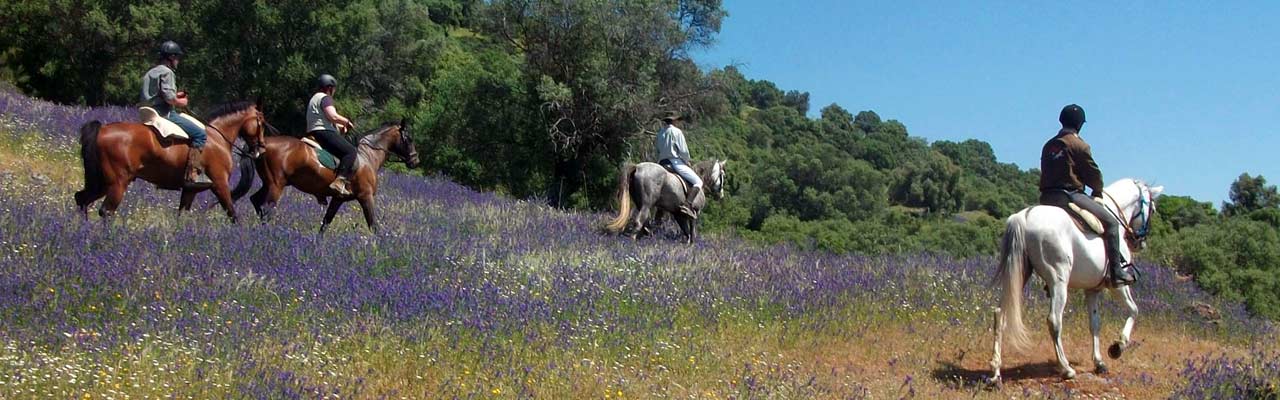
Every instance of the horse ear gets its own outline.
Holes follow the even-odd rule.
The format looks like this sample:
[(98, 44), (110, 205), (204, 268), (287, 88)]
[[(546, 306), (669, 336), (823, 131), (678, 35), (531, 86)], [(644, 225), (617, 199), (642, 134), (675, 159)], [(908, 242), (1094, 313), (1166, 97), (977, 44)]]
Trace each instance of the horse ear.
[(258, 110), (262, 110), (263, 106), (263, 97), (260, 95), (258, 95), (255, 100), (254, 104)]
[(1149, 189), (1150, 191), (1152, 199), (1161, 195), (1165, 187), (1161, 186), (1155, 186), (1157, 187), (1152, 187)]
[(726, 160), (720, 161), (721, 168), (723, 169), (726, 167), (727, 163), (729, 160), (727, 158)]

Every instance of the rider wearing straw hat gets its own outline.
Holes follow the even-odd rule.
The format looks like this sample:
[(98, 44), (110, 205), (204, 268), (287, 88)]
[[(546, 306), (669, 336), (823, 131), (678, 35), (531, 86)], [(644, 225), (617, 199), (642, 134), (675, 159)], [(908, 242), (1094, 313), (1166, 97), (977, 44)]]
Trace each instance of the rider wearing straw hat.
[(656, 154), (660, 164), (668, 164), (681, 177), (688, 182), (690, 187), (686, 195), (686, 200), (679, 208), (680, 212), (694, 219), (698, 219), (698, 212), (690, 205), (699, 193), (703, 184), (702, 180), (690, 166), (691, 160), (688, 147), (682, 130), (677, 127), (676, 123), (682, 119), (678, 114), (670, 113), (662, 118), (663, 127), (657, 135), (655, 143)]
[(157, 114), (176, 124), (186, 132), (190, 140), (187, 168), (185, 175), (185, 185), (192, 188), (207, 187), (213, 183), (203, 170), (202, 152), (207, 136), (205, 130), (179, 115), (175, 108), (184, 108), (188, 106), (187, 92), (177, 90), (175, 69), (184, 53), (179, 45), (172, 41), (166, 41), (161, 44), (158, 54), (159, 58), (157, 65), (149, 70), (143, 77), (141, 96), (144, 103), (156, 110)]
[(1104, 197), (1101, 173), (1091, 154), (1091, 147), (1078, 135), (1085, 121), (1084, 109), (1075, 104), (1070, 104), (1061, 111), (1059, 120), (1063, 128), (1043, 146), (1041, 159), (1040, 204), (1056, 206), (1066, 208), (1072, 203), (1096, 216), (1105, 226), (1103, 237), (1112, 286), (1118, 287), (1132, 284), (1136, 279), (1131, 269), (1132, 265), (1125, 261), (1120, 250), (1121, 223), (1116, 216), (1101, 204), (1084, 194), (1084, 187), (1091, 188), (1093, 197)]
[(339, 129), (346, 131), (355, 128), (355, 124), (349, 119), (338, 113), (334, 104), (332, 96), (336, 89), (336, 78), (327, 74), (321, 74), (316, 81), (316, 91), (309, 101), (306, 111), (306, 123), (308, 135), (313, 135), (322, 147), (340, 159), (336, 172), (338, 176), (330, 185), (331, 189), (342, 195), (350, 195), (349, 184), (357, 154), (356, 148), (339, 133)]

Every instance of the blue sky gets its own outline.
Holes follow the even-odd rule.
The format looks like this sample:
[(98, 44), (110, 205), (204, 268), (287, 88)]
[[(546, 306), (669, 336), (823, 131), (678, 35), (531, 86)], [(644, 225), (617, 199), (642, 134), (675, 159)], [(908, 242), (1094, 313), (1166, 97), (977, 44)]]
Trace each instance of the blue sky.
[(1186, 195), (1220, 206), (1228, 197), (1229, 186), (1242, 172), (1265, 175), (1271, 185), (1280, 182), (1280, 134), (1276, 128), (1280, 112), (1280, 19), (1280, 2), (891, 2), (726, 0), (728, 15), (713, 47), (694, 52), (695, 61), (709, 69), (735, 63), (748, 78), (772, 80), (782, 89), (810, 92), (811, 114), (834, 102), (853, 112), (872, 109), (885, 119), (898, 119), (915, 135), (933, 141), (975, 138), (991, 144), (1000, 162), (1012, 162), (1024, 169), (1038, 166), (1039, 148), (1058, 130), (1057, 115), (1064, 104), (1076, 103), (1085, 108), (1088, 120), (1081, 134), (1090, 143), (1107, 182), (1130, 176), (1165, 185), (1167, 194)]

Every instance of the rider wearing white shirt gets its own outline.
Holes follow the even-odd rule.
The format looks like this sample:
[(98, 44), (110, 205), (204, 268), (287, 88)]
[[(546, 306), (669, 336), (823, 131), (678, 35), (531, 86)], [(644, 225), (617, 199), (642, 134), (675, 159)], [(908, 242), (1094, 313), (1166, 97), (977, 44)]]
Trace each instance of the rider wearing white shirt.
[(680, 121), (682, 117), (672, 114), (663, 118), (664, 127), (657, 135), (655, 143), (655, 152), (660, 163), (667, 163), (680, 176), (689, 183), (690, 188), (686, 195), (686, 201), (680, 207), (679, 211), (697, 220), (698, 214), (690, 205), (700, 192), (703, 182), (690, 165), (691, 159), (683, 132), (675, 125), (676, 121)]

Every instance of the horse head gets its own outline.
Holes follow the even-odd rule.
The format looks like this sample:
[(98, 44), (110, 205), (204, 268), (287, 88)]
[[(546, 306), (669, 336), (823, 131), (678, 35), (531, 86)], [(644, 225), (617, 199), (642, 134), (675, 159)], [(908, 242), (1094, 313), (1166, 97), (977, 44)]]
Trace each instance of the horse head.
[(1119, 213), (1118, 218), (1126, 230), (1126, 239), (1132, 247), (1145, 248), (1148, 235), (1150, 231), (1150, 222), (1157, 210), (1157, 200), (1164, 190), (1163, 186), (1151, 186), (1141, 180), (1126, 178), (1109, 185), (1105, 190)]
[(245, 112), (251, 114), (241, 130), (246, 142), (249, 146), (248, 156), (253, 159), (259, 158), (266, 150), (265, 144), (262, 139), (265, 135), (264, 130), (269, 129), (272, 134), (279, 135), (279, 131), (268, 123), (262, 110), (262, 99), (260, 96), (251, 108)]
[[(222, 135), (225, 140), (232, 142), (238, 137), (243, 139), (247, 145), (244, 155), (255, 159), (261, 156), (265, 151), (265, 145), (262, 139), (266, 129), (276, 130), (266, 120), (265, 116), (262, 112), (262, 101), (260, 97), (256, 102), (243, 101), (222, 105), (215, 109), (210, 115), (209, 125), (214, 126), (217, 134)], [(224, 136), (231, 133), (230, 137)]]
[(391, 151), (404, 160), (409, 168), (416, 168), (419, 163), (418, 153), (409, 129), (408, 130), (407, 119), (402, 119), (399, 123), (387, 131), (389, 135), (394, 130), (396, 137), (393, 143), (390, 147)]
[(709, 172), (706, 182), (709, 192), (717, 199), (724, 199), (724, 188), (726, 185), (726, 171), (725, 166), (728, 160), (713, 160), (712, 168)]

